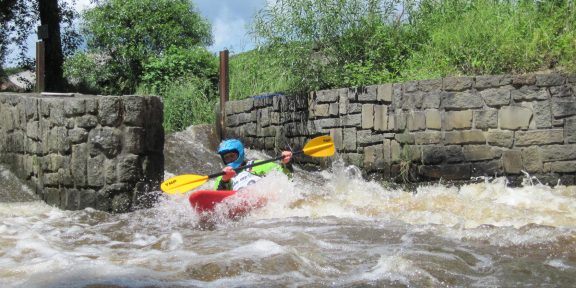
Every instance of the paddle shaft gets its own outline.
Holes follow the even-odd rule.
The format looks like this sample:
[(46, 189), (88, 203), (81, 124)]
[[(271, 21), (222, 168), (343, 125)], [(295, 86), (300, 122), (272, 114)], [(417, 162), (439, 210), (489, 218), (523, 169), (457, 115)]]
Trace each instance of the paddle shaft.
[[(257, 162), (236, 168), (234, 169), (237, 173), (245, 169), (264, 164), (277, 161), (282, 159), (285, 157), (283, 156), (278, 156), (278, 157), (270, 159)], [(210, 179), (221, 176), (225, 174), (222, 170), (221, 172), (216, 173), (209, 175), (208, 174), (208, 179)], [(292, 156), (300, 154), (304, 152), (305, 151), (301, 150), (299, 151), (293, 152)]]

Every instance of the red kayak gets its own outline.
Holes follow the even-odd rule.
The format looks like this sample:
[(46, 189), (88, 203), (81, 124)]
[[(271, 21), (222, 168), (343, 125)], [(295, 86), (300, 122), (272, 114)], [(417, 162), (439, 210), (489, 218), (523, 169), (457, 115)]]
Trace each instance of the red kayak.
[(189, 201), (192, 207), (199, 213), (211, 213), (215, 211), (223, 211), (225, 216), (229, 218), (236, 218), (244, 216), (254, 209), (259, 208), (265, 205), (267, 201), (266, 199), (260, 196), (256, 196), (252, 195), (248, 192), (239, 193), (233, 190), (200, 190), (192, 193), (189, 197)]

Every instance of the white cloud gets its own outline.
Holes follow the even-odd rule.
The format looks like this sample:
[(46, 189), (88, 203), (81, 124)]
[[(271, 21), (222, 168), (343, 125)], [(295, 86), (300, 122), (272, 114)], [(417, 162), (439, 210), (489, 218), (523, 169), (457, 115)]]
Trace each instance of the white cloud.
[(210, 49), (211, 51), (215, 52), (227, 49), (232, 53), (237, 52), (241, 52), (248, 49), (249, 43), (247, 43), (246, 35), (246, 31), (243, 27), (247, 24), (244, 19), (235, 19), (231, 21), (222, 21), (221, 19), (217, 19), (212, 28), (214, 38), (214, 42)]
[(254, 15), (258, 10), (264, 8), (266, 4), (266, 0), (244, 0), (240, 1), (236, 0), (196, 0), (194, 3), (200, 12), (212, 25), (212, 31), (214, 38), (214, 44), (208, 48), (214, 53), (227, 48), (231, 53), (237, 53), (246, 51), (254, 48), (254, 43), (248, 34), (248, 26), (251, 22)]
[[(95, 5), (91, 3), (90, 4), (90, 0), (77, 0), (76, 3), (76, 9), (78, 12), (82, 12), (84, 10), (88, 8), (94, 7)], [(68, 0), (67, 2), (71, 2), (72, 1)]]

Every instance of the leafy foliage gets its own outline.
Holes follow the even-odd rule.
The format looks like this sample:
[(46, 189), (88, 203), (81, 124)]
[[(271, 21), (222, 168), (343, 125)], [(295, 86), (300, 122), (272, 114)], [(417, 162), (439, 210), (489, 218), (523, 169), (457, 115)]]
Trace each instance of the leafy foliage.
[(116, 76), (124, 73), (124, 67), (120, 64), (110, 60), (110, 58), (100, 54), (95, 54), (80, 52), (66, 59), (64, 66), (64, 75), (71, 84), (75, 86), (77, 90), (85, 93), (98, 94), (114, 94), (120, 91), (126, 91), (130, 89), (130, 85), (125, 78), (116, 78)]
[(164, 126), (169, 131), (177, 131), (185, 129), (189, 125), (212, 122), (214, 117), (214, 108), (217, 102), (218, 62), (216, 57), (211, 54), (204, 48), (196, 48), (190, 49), (171, 47), (163, 55), (151, 57), (144, 66), (144, 71), (141, 84), (138, 93), (163, 95), (164, 103)]
[(121, 94), (134, 92), (141, 78), (145, 64), (149, 58), (164, 54), (170, 46), (186, 48), (208, 45), (212, 42), (209, 23), (196, 12), (192, 3), (186, 0), (108, 0), (98, 1), (98, 5), (84, 13), (84, 25), (82, 30), (87, 39), (89, 54), (98, 55), (91, 58), (99, 58), (98, 62), (103, 62), (105, 73), (101, 75), (89, 76), (85, 82), (89, 82), (90, 78), (101, 78), (93, 85), (97, 87), (104, 83), (109, 93)]
[(197, 48), (189, 49), (172, 47), (167, 50), (165, 54), (158, 56), (152, 56), (144, 65), (144, 70), (142, 78), (142, 84), (149, 90), (162, 94), (171, 86), (180, 84), (191, 78), (204, 79), (209, 81), (216, 88), (218, 81), (218, 59), (204, 48)]
[[(529, 0), (518, 1), (498, 0), (430, 0), (408, 1), (386, 0), (286, 0), (269, 2), (268, 6), (257, 14), (252, 31), (266, 52), (269, 66), (256, 66), (262, 76), (271, 73), (277, 77), (268, 77), (251, 85), (255, 90), (242, 93), (244, 97), (267, 91), (256, 87), (287, 86), (286, 90), (304, 92), (318, 89), (357, 86), (457, 75), (520, 73), (552, 68), (576, 72), (576, 10), (574, 1), (566, 0), (545, 1)], [(279, 81), (290, 81), (286, 84), (278, 83), (278, 71), (290, 76)], [(246, 78), (236, 80), (232, 78), (232, 86), (236, 85), (234, 81), (254, 81)]]
[(398, 1), (356, 0), (289, 0), (278, 1), (259, 12), (254, 23), (253, 31), (257, 37), (264, 40), (264, 44), (277, 49), (277, 59), (283, 59), (282, 64), (284, 68), (299, 76), (291, 86), (295, 90), (306, 91), (338, 86), (348, 86), (362, 84), (371, 81), (385, 80), (398, 73), (398, 62), (407, 54), (405, 45), (395, 46), (397, 38), (402, 39), (404, 31), (394, 24), (394, 11)]

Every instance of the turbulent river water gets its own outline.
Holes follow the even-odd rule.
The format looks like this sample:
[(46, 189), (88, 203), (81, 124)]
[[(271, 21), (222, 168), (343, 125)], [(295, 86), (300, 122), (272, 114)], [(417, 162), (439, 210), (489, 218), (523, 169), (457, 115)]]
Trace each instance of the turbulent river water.
[[(163, 197), (153, 208), (117, 215), (89, 209), (78, 211), (63, 211), (40, 202), (5, 169), (0, 169), (0, 258), (0, 287), (398, 287), (573, 287), (576, 280), (576, 187), (559, 185), (554, 188), (539, 184), (536, 179), (529, 179), (522, 187), (510, 188), (502, 177), (459, 187), (441, 184), (423, 185), (413, 191), (385, 188), (379, 183), (363, 180), (355, 167), (345, 166), (336, 156), (331, 168), (321, 172), (297, 171), (292, 180), (281, 174), (271, 174), (255, 185), (253, 192), (265, 195), (270, 199), (267, 205), (236, 221), (215, 216), (210, 227), (203, 225), (188, 204), (186, 195)], [(248, 155), (259, 159), (262, 154), (252, 150)], [(212, 181), (202, 188), (212, 187)]]

